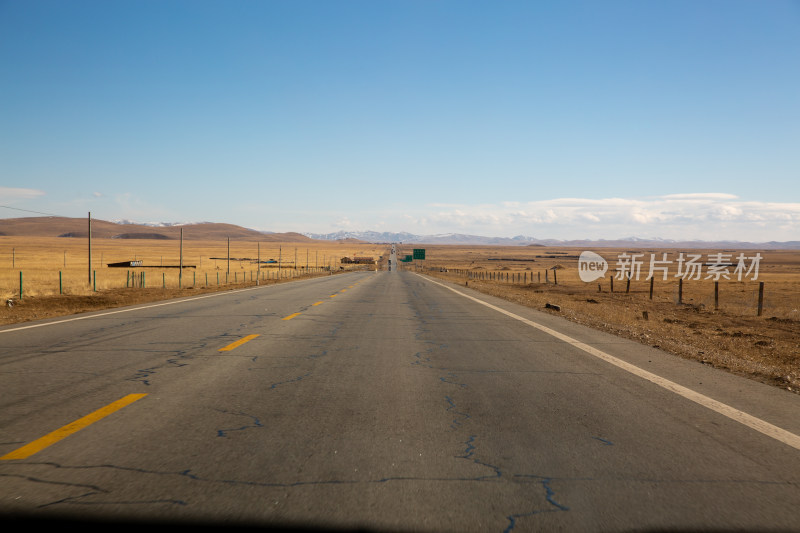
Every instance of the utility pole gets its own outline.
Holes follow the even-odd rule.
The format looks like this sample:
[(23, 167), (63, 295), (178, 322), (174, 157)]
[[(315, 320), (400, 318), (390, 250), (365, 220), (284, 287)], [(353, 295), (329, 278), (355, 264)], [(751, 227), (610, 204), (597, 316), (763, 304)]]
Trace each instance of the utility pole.
[(182, 284), (183, 262), (183, 227), (180, 230), (180, 248), (179, 271), (179, 288), (182, 288)]
[(92, 234), (91, 211), (88, 214), (88, 282), (91, 286), (92, 280)]

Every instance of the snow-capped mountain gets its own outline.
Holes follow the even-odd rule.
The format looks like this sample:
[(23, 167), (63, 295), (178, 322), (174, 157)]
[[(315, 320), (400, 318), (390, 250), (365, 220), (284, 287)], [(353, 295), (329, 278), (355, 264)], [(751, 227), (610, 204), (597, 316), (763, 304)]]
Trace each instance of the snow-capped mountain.
[(452, 233), (429, 235), (417, 235), (406, 232), (340, 231), (335, 233), (321, 234), (305, 233), (307, 237), (319, 240), (333, 240), (354, 239), (375, 243), (441, 244), (516, 246), (532, 246), (601, 247), (616, 247), (685, 248), (778, 249), (800, 249), (800, 241), (756, 243), (733, 241), (680, 241), (671, 239), (630, 237), (617, 239), (600, 239), (596, 240), (586, 239), (565, 240), (553, 239), (539, 239), (521, 235), (510, 238), (504, 237), (490, 237)]
[(517, 236), (512, 238), (498, 237), (490, 237), (452, 233), (428, 235), (418, 235), (406, 232), (347, 231), (341, 231), (333, 233), (323, 234), (306, 233), (305, 235), (313, 239), (322, 240), (333, 240), (354, 239), (376, 243), (406, 243), (429, 244), (474, 244), (497, 245), (525, 245), (534, 243), (535, 239), (524, 236)]

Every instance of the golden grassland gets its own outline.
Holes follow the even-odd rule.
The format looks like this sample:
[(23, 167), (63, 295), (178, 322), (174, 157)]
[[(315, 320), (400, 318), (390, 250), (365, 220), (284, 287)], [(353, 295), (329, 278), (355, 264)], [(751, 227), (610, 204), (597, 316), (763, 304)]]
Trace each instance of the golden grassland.
[[(230, 256), (227, 241), (183, 241), (183, 273), (180, 277), (181, 247), (178, 240), (92, 239), (92, 270), (89, 269), (88, 239), (44, 237), (15, 237), (1, 236), (0, 241), (0, 297), (4, 304), (11, 298), (13, 306), (0, 306), (0, 324), (17, 323), (35, 319), (190, 295), (200, 292), (232, 289), (250, 285), (288, 281), (300, 277), (328, 275), (349, 270), (378, 267), (340, 264), (341, 257), (372, 257), (378, 261), (389, 247), (382, 245), (314, 241), (310, 243), (284, 243), (230, 242)], [(140, 260), (143, 266), (116, 268), (106, 266), (111, 263)], [(257, 263), (258, 259), (277, 263)], [(20, 299), (20, 274), (23, 295)]]
[[(130, 274), (135, 272), (137, 281), (143, 271), (147, 287), (178, 288), (181, 258), (181, 246), (177, 240), (92, 239), (92, 267), (90, 276), (87, 239), (35, 237), (0, 237), (0, 298), (19, 298), (19, 272), (23, 274), (23, 298), (58, 294), (60, 290), (65, 294), (86, 295), (97, 290), (126, 288)], [(273, 279), (279, 274), (283, 277), (295, 277), (301, 273), (318, 273), (324, 270), (340, 268), (340, 259), (345, 256), (370, 256), (377, 259), (385, 253), (386, 246), (354, 243), (282, 243), (230, 242), (230, 261), (227, 241), (184, 241), (182, 254), (184, 267), (181, 286), (205, 286), (207, 276), (209, 285), (216, 285), (219, 273), (220, 283), (233, 283), (254, 280), (258, 271), (262, 280)], [(107, 264), (135, 260), (142, 261), (142, 267), (110, 268)], [(277, 262), (265, 264), (269, 259)], [(59, 272), (62, 282), (59, 286)]]
[[(700, 280), (684, 280), (680, 302), (676, 260), (680, 252), (701, 254), (704, 261), (722, 250), (667, 250), (594, 249), (610, 263), (605, 278), (587, 284), (579, 279), (578, 258), (583, 249), (531, 247), (426, 246), (426, 260), (403, 264), (405, 268), (469, 286), (473, 289), (547, 312), (694, 360), (797, 392), (800, 388), (800, 250), (741, 250), (748, 258), (758, 253), (762, 255), (757, 280), (747, 275), (740, 281), (729, 273), (730, 280), (720, 278), (715, 301), (713, 278), (705, 279), (708, 274), (704, 269)], [(629, 289), (625, 279), (615, 279), (613, 294), (611, 284), (619, 255), (624, 252), (644, 253), (647, 264), (638, 280), (632, 279)], [(665, 281), (659, 271), (654, 278), (652, 300), (648, 278), (649, 254), (654, 253), (659, 260), (665, 251), (673, 262)], [(757, 316), (760, 282), (764, 283), (762, 315)], [(400, 254), (411, 254), (411, 247), (401, 247)], [(734, 258), (741, 252), (724, 251)]]

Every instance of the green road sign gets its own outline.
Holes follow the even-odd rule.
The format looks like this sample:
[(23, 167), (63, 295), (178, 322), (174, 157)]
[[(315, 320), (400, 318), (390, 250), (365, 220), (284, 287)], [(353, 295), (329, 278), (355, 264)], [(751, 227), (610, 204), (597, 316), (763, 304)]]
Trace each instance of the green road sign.
[(404, 259), (400, 259), (401, 262), (411, 262), (413, 258), (412, 255), (406, 255)]
[(413, 259), (416, 260), (425, 260), (425, 249), (413, 249)]

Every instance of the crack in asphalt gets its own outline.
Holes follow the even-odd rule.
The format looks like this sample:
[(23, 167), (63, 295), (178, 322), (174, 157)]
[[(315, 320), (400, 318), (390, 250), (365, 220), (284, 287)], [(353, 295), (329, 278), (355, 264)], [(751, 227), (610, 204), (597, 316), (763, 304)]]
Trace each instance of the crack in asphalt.
[(459, 429), (462, 425), (463, 421), (471, 418), (471, 415), (456, 410), (456, 405), (450, 396), (445, 396), (445, 400), (449, 406), (445, 410), (449, 412), (451, 411), (455, 414), (455, 418), (451, 421), (450, 427), (454, 429)]
[(264, 427), (259, 418), (253, 415), (241, 412), (233, 413), (223, 410), (217, 409), (218, 412), (231, 415), (247, 417), (251, 419), (252, 423), (233, 428), (223, 429), (217, 430), (217, 436), (220, 437), (226, 438), (229, 432), (239, 431), (243, 431), (254, 428)]
[(182, 500), (163, 499), (155, 500), (130, 500), (110, 501), (92, 502), (80, 501), (84, 499), (95, 495), (95, 493), (89, 493), (84, 495), (74, 496), (55, 501), (38, 506), (38, 508), (44, 508), (62, 504), (80, 505), (87, 506), (128, 505), (141, 505), (164, 504), (186, 506), (189, 504)]
[[(484, 483), (496, 480), (503, 474), (498, 468), (494, 476), (453, 477), (395, 476), (373, 479), (336, 479), (282, 482), (276, 481), (247, 481), (243, 480), (205, 477), (194, 473), (189, 469), (177, 471), (162, 471), (108, 464), (72, 466), (49, 462), (22, 462), (15, 465), (36, 466), (48, 466), (55, 469), (76, 470), (106, 469), (133, 474), (182, 477), (194, 482), (235, 486), (285, 489), (320, 486), (383, 484), (401, 482), (445, 482), (462, 483), (467, 482)], [(557, 500), (556, 492), (551, 484), (555, 482), (591, 482), (600, 481), (637, 482), (661, 484), (731, 484), (800, 487), (800, 481), (700, 479), (657, 479), (623, 476), (608, 478), (577, 477), (573, 478), (552, 477), (529, 474), (513, 474), (510, 481), (534, 484), (543, 490), (547, 508), (536, 508), (529, 511), (509, 514), (504, 517), (509, 522), (503, 532), (511, 533), (521, 519), (545, 513), (569, 511), (570, 507)], [(95, 485), (65, 482), (26, 475), (0, 474), (0, 478), (16, 478), (35, 483), (86, 489), (83, 493), (41, 504), (37, 508), (51, 507), (57, 505), (124, 505), (166, 503), (178, 505), (191, 505), (185, 500), (178, 499), (148, 500), (124, 500), (93, 502), (81, 501), (94, 496), (110, 494), (114, 492)], [(473, 460), (478, 464), (492, 468), (496, 467), (473, 459), (477, 447), (473, 444), (475, 436), (471, 435), (464, 443), (466, 447), (458, 458)]]
[[(5, 473), (0, 475), (0, 478), (10, 478), (21, 479), (29, 482), (60, 486), (69, 487), (75, 487), (89, 489), (95, 491), (95, 493), (105, 493), (106, 491), (94, 485), (78, 483), (40, 479), (40, 478), (28, 475), (14, 474), (9, 474)], [(34, 464), (44, 464), (48, 466), (56, 466), (57, 468), (61, 468), (61, 466), (54, 463), (32, 463)], [(30, 465), (31, 463), (25, 463)]]
[[(463, 371), (435, 365), (433, 360), (437, 351), (448, 349), (445, 343), (438, 343), (430, 339), (430, 321), (425, 318), (421, 307), (424, 303), (424, 298), (420, 298), (414, 289), (410, 290), (418, 297), (408, 304), (418, 322), (415, 337), (417, 341), (431, 345), (427, 350), (418, 352), (413, 355), (411, 365), (445, 373), (437, 378), (442, 385), (458, 387), (459, 391), (469, 391), (469, 385), (462, 381), (460, 373), (483, 374), (498, 372), (493, 370)], [(527, 474), (513, 474), (511, 478), (520, 477), (538, 480), (538, 484), (544, 491), (544, 499), (552, 507), (547, 509), (535, 509), (525, 512), (511, 513), (505, 516), (508, 524), (503, 533), (510, 533), (517, 526), (520, 519), (546, 512), (568, 511), (569, 507), (556, 501), (555, 492), (550, 485), (552, 478), (543, 476)], [(479, 451), (478, 444), (479, 436), (471, 432), (462, 443), (464, 447), (460, 455), (454, 457), (470, 461), (474, 464), (491, 469), (495, 475), (476, 477), (469, 480), (479, 482), (494, 481), (504, 478), (504, 471), (498, 466), (478, 458)], [(445, 411), (453, 416), (449, 429), (456, 431), (463, 431), (468, 423), (472, 421), (472, 415), (464, 410), (459, 409), (454, 398), (447, 393), (444, 397), (446, 405)], [(442, 314), (442, 309), (437, 305), (427, 305), (426, 311)], [(603, 439), (597, 439), (605, 443), (610, 443)]]
[(550, 486), (552, 478), (538, 476), (524, 475), (514, 475), (517, 477), (527, 477), (537, 479), (545, 491), (545, 500), (555, 508), (533, 510), (526, 513), (511, 514), (506, 517), (509, 523), (504, 532), (505, 533), (513, 531), (519, 519), (536, 515), (548, 512), (569, 511), (569, 508), (555, 501), (555, 492)]
[[(332, 323), (326, 320), (321, 320), (321, 322), (330, 324), (328, 332), (310, 336), (310, 338), (320, 340), (318, 344), (310, 345), (311, 351), (305, 355), (302, 359), (313, 362), (329, 355), (330, 352), (329, 347), (331, 341), (337, 338), (338, 332), (344, 325), (344, 319), (332, 321)], [(307, 378), (313, 374), (313, 364), (312, 369), (305, 373), (288, 379), (271, 383), (268, 390), (273, 390), (279, 387), (299, 382)], [(320, 321), (320, 319), (313, 317), (306, 317), (307, 320)]]
[(159, 371), (171, 368), (178, 368), (188, 366), (188, 362), (185, 361), (191, 358), (191, 355), (188, 355), (189, 350), (176, 352), (172, 357), (165, 360), (163, 363), (146, 368), (140, 369), (129, 378), (127, 378), (127, 381), (139, 382), (146, 386), (151, 385), (151, 377), (158, 373)]
[(275, 389), (280, 386), (297, 382), (301, 381), (311, 375), (313, 373), (310, 371), (300, 376), (294, 377), (294, 378), (278, 382), (272, 383), (269, 388), (271, 390)]

